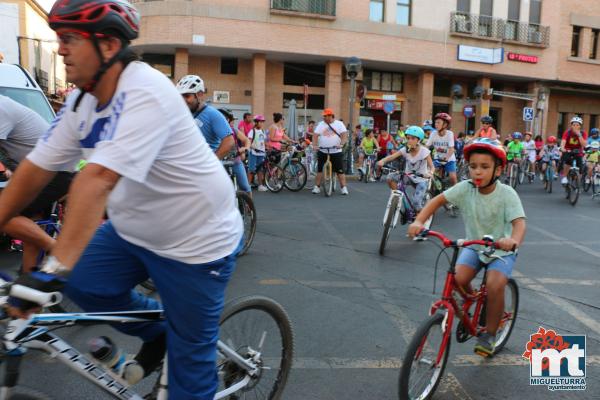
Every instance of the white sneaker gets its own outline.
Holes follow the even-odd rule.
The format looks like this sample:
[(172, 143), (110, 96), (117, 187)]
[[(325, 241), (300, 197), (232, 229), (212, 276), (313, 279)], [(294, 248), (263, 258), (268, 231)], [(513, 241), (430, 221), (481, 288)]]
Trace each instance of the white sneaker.
[(590, 178), (588, 177), (586, 177), (585, 182), (585, 184), (589, 185), (591, 182)]
[(568, 182), (568, 180), (566, 176), (563, 176), (561, 179), (561, 183), (562, 185), (566, 185)]
[(544, 179), (544, 174), (540, 173), (540, 180), (543, 181)]
[(257, 189), (257, 190), (261, 192), (265, 192), (269, 190), (266, 186), (262, 185), (259, 185)]
[(321, 192), (320, 187), (315, 185), (313, 189), (312, 188), (312, 193), (315, 194), (320, 194)]
[(348, 191), (347, 187), (343, 187), (341, 190), (341, 194), (343, 195), (347, 195), (349, 194)]

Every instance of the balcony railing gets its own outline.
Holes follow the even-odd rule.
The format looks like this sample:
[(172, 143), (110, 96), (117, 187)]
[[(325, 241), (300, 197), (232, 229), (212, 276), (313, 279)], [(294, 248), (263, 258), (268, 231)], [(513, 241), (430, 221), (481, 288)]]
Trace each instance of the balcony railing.
[(271, 0), (271, 10), (285, 11), (308, 14), (311, 14), (334, 17), (336, 14), (336, 0)]
[(506, 20), (489, 16), (480, 15), (457, 12), (451, 13), (450, 29), (451, 33), (461, 35), (466, 35), (479, 38), (485, 38), (500, 41), (514, 42), (542, 47), (547, 47), (549, 43), (550, 28), (547, 26), (516, 21)]

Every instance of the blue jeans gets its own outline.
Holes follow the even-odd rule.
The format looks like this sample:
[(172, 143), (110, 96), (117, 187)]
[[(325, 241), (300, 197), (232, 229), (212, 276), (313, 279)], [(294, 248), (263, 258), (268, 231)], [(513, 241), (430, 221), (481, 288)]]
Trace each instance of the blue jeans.
[[(148, 250), (127, 242), (118, 235), (109, 221), (99, 228), (72, 272), (65, 291), (72, 300), (87, 312), (105, 311), (109, 312), (165, 309), (166, 321), (149, 323), (114, 324), (116, 328), (127, 334), (138, 336), (145, 341), (153, 340), (163, 333), (167, 334), (169, 398), (185, 400), (213, 400), (218, 384), (216, 368), (216, 344), (218, 339), (219, 321), (224, 304), (225, 289), (235, 266), (237, 251), (226, 257), (206, 264), (188, 264), (159, 256)], [(133, 288), (148, 278), (152, 278), (161, 296), (162, 304), (137, 292)]]
[(239, 188), (243, 191), (248, 193), (252, 192), (244, 166), (241, 161), (236, 161), (233, 165), (233, 172), (236, 178), (237, 183)]

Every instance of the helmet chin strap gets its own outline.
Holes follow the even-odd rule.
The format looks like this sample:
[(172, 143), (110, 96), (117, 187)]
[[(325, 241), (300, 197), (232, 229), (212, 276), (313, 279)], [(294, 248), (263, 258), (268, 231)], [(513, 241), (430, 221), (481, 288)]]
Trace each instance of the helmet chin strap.
[(122, 45), (121, 49), (110, 59), (108, 61), (104, 62), (98, 39), (93, 33), (91, 39), (97, 54), (101, 62), (101, 64), (98, 70), (91, 80), (84, 86), (80, 88), (81, 91), (75, 102), (73, 107), (73, 111), (76, 112), (79, 105), (83, 97), (86, 93), (94, 90), (97, 84), (108, 69), (118, 61), (124, 54), (127, 48), (127, 44), (121, 40)]

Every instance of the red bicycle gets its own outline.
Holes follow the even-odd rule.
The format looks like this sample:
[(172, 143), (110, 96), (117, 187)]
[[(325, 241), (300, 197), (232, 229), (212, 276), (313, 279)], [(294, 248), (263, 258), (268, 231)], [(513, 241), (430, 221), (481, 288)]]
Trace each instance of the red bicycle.
[[(458, 287), (455, 280), (456, 264), (460, 248), (478, 245), (484, 246), (479, 252), (487, 257), (501, 259), (494, 253), (498, 245), (491, 236), (486, 236), (481, 240), (451, 240), (439, 232), (424, 230), (418, 237), (424, 240), (428, 236), (437, 237), (442, 243), (442, 252), (451, 247), (453, 251), (443, 290), (442, 297), (431, 306), (429, 318), (420, 325), (406, 351), (399, 378), (399, 396), (401, 400), (410, 399), (426, 400), (431, 398), (441, 380), (448, 358), (451, 341), (451, 336), (455, 315), (459, 320), (456, 331), (456, 340), (461, 343), (485, 331), (486, 320), (485, 313), (485, 306), (487, 298), (486, 282), (487, 266), (479, 289), (470, 294), (465, 292)], [(519, 297), (518, 287), (514, 279), (509, 279), (505, 292), (505, 301), (504, 312), (496, 336), (494, 354), (498, 353), (508, 341), (517, 316)], [(475, 305), (472, 313), (470, 309)]]

